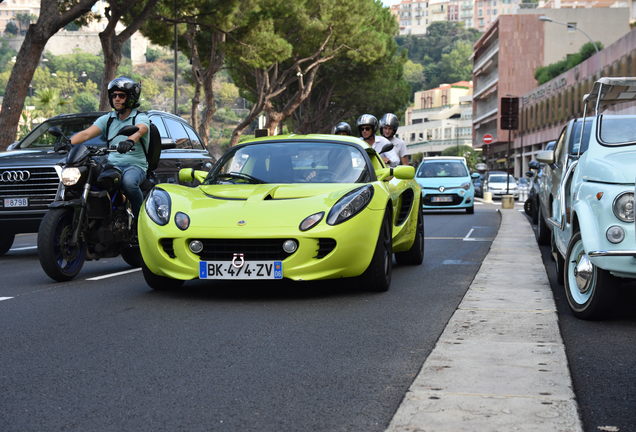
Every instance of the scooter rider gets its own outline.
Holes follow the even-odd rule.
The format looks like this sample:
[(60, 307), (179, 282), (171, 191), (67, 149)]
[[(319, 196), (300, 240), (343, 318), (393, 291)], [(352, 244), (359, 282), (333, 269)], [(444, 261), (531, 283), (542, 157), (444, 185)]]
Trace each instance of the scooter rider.
[(332, 131), (332, 134), (341, 135), (352, 135), (352, 133), (351, 126), (346, 122), (339, 122), (339, 123), (335, 125)]
[[(361, 139), (379, 153), (384, 146), (392, 143), (384, 137), (375, 135), (378, 127), (378, 122), (376, 117), (370, 114), (363, 114), (358, 119), (356, 123)], [(399, 165), (399, 157), (393, 149), (380, 155), (385, 163), (393, 167)]]
[[(109, 163), (122, 171), (122, 189), (130, 201), (134, 215), (136, 219), (143, 200), (143, 194), (140, 186), (146, 178), (146, 173), (148, 166), (146, 155), (149, 144), (149, 133), (150, 121), (146, 114), (138, 111), (141, 85), (130, 78), (122, 76), (111, 81), (107, 88), (110, 105), (114, 111), (100, 117), (90, 126), (86, 129), (77, 133), (71, 137), (71, 144), (78, 144), (101, 135), (111, 148), (118, 151), (109, 153), (108, 158)], [(131, 136), (119, 136), (118, 133), (121, 127), (134, 125), (140, 129)]]
[(406, 153), (406, 143), (395, 135), (399, 126), (399, 119), (394, 113), (385, 113), (381, 118), (379, 122), (380, 132), (384, 137), (394, 144), (394, 148), (393, 149), (400, 159), (400, 163), (404, 165), (409, 165), (409, 159)]

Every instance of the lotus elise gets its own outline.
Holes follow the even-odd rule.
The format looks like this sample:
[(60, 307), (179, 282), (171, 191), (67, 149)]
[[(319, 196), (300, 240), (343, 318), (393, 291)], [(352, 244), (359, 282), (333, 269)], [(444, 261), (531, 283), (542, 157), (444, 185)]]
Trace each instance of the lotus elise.
[(378, 153), (357, 138), (332, 135), (289, 135), (253, 139), (230, 149), (209, 172), (183, 168), (179, 173), (180, 182), (198, 181), (199, 185), (160, 184), (152, 189), (145, 201), (138, 222), (139, 242), (144, 261), (143, 272), (146, 281), (152, 289), (175, 289), (187, 280), (200, 279), (248, 280), (265, 279), (315, 280), (341, 278), (356, 278), (363, 288), (372, 291), (386, 291), (390, 287), (394, 253), (398, 264), (420, 265), (423, 261), (424, 237), (420, 187), (414, 179), (414, 168), (410, 166), (386, 167)]

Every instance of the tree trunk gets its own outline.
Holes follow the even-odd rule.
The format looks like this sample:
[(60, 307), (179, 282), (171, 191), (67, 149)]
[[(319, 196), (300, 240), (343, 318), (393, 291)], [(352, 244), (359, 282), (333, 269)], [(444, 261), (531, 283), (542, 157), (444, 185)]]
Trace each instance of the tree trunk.
[(102, 111), (107, 111), (111, 110), (110, 102), (108, 96), (107, 86), (114, 78), (121, 61), (121, 44), (117, 44), (114, 35), (114, 25), (112, 31), (109, 31), (109, 25), (103, 32), (99, 33), (104, 59), (104, 69), (102, 77), (102, 82), (103, 84), (100, 93), (100, 100), (99, 109)]
[(0, 150), (4, 150), (14, 141), (30, 83), (47, 42), (58, 30), (89, 11), (97, 0), (81, 0), (69, 9), (61, 12), (58, 8), (58, 2), (47, 0), (41, 0), (40, 9), (40, 15), (36, 23), (30, 25), (18, 54), (6, 87), (0, 114)]

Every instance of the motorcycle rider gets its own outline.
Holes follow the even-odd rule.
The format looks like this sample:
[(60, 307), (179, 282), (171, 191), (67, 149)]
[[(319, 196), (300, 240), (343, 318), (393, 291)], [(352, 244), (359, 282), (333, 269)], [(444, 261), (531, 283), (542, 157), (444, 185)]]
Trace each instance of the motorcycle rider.
[[(149, 133), (150, 121), (146, 113), (138, 111), (141, 85), (130, 78), (121, 76), (112, 80), (107, 87), (109, 102), (114, 111), (100, 117), (88, 128), (77, 133), (71, 137), (71, 144), (80, 144), (90, 139), (101, 135), (111, 148), (118, 151), (109, 153), (108, 158), (108, 163), (122, 171), (122, 188), (130, 203), (136, 220), (143, 200), (143, 193), (140, 186), (146, 178), (147, 164), (146, 154), (149, 144)], [(129, 126), (133, 124), (140, 130), (128, 137), (118, 135), (119, 130), (125, 126)]]
[(393, 149), (400, 159), (401, 164), (405, 165), (409, 165), (409, 159), (406, 153), (406, 143), (395, 135), (399, 126), (399, 119), (394, 113), (385, 113), (381, 118), (379, 122), (380, 134), (394, 144), (394, 148)]
[(343, 121), (335, 125), (332, 131), (332, 134), (341, 135), (352, 135), (352, 132), (351, 127), (348, 123)]
[[(376, 136), (375, 134), (378, 127), (378, 121), (376, 117), (370, 114), (363, 114), (358, 118), (356, 123), (361, 139), (379, 153), (384, 146), (388, 144), (391, 144), (389, 140), (381, 136)], [(393, 167), (397, 166), (400, 161), (399, 157), (393, 149), (380, 155), (385, 163)]]

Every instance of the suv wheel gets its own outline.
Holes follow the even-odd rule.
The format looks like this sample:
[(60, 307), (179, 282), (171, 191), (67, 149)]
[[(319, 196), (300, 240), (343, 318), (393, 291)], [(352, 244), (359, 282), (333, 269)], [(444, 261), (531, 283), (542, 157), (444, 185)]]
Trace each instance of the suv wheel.
[(0, 256), (1, 256), (7, 253), (10, 249), (14, 241), (15, 236), (16, 235), (12, 233), (10, 234), (4, 234), (0, 236)]

